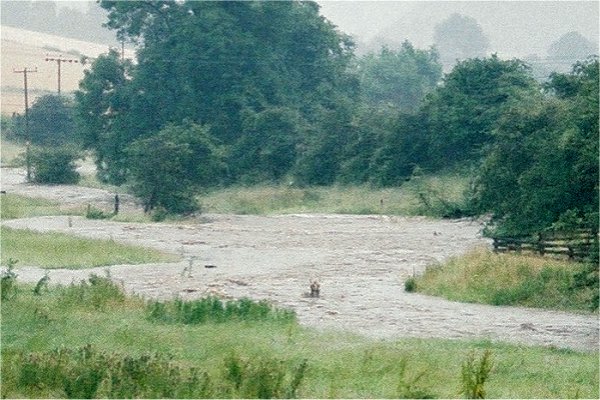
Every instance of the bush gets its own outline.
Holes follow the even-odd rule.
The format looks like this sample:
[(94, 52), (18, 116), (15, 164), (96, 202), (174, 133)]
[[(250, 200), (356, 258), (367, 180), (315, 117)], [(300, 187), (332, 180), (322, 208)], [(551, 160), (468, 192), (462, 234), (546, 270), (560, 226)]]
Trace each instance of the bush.
[(72, 147), (65, 146), (60, 147), (36, 148), (31, 150), (30, 160), (31, 164), (34, 182), (48, 184), (74, 184), (79, 182), (80, 176), (76, 169), (75, 161), (80, 157), (79, 152)]
[(462, 384), (461, 392), (469, 399), (484, 399), (486, 394), (484, 385), (487, 380), (492, 369), (492, 354), (490, 350), (486, 350), (482, 355), (480, 359), (476, 360), (472, 352), (462, 366), (461, 382)]

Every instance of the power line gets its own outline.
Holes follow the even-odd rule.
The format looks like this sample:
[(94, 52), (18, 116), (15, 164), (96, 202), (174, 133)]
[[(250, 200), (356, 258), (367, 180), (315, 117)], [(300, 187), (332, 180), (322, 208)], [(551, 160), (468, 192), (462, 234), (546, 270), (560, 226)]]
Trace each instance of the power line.
[(61, 90), (61, 63), (65, 62), (72, 63), (76, 63), (80, 62), (76, 59), (71, 59), (65, 58), (61, 55), (55, 58), (56, 57), (50, 57), (46, 55), (45, 61), (56, 61), (58, 66), (58, 93), (60, 96)]
[(25, 125), (26, 147), (26, 159), (27, 177), (27, 181), (30, 182), (31, 180), (31, 174), (30, 151), (30, 140), (29, 131), (28, 108), (28, 84), (27, 77), (28, 73), (37, 73), (37, 67), (34, 69), (29, 69), (25, 67), (21, 70), (12, 69), (14, 73), (22, 73), (24, 78), (24, 90), (25, 112)]

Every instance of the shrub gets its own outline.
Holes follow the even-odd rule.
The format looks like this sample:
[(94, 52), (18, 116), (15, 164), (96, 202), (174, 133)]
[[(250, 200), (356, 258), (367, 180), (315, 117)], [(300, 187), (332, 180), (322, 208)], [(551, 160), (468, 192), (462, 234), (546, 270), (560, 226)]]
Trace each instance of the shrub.
[(123, 303), (126, 297), (121, 287), (112, 281), (109, 276), (105, 277), (101, 277), (93, 273), (87, 281), (82, 281), (78, 284), (73, 283), (62, 290), (59, 296), (59, 303), (66, 305), (80, 305), (86, 307), (90, 307), (96, 310), (104, 310), (108, 304), (115, 303)]
[(34, 182), (48, 184), (73, 184), (79, 182), (80, 176), (76, 169), (75, 161), (80, 157), (79, 152), (71, 147), (66, 146), (62, 147), (34, 148), (31, 152), (30, 159)]
[(417, 289), (417, 283), (415, 278), (414, 277), (410, 277), (405, 281), (404, 286), (406, 292), (415, 292)]

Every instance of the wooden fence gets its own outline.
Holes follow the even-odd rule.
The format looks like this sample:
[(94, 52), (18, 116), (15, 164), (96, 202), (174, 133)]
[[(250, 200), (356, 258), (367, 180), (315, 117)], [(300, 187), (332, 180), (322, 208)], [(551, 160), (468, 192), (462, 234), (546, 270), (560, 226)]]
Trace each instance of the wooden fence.
[(585, 261), (589, 259), (597, 249), (598, 234), (590, 229), (581, 229), (568, 232), (558, 232), (554, 231), (539, 233), (533, 236), (521, 237), (493, 237), (494, 252), (529, 252), (544, 255), (554, 255), (566, 257), (569, 259), (579, 261)]

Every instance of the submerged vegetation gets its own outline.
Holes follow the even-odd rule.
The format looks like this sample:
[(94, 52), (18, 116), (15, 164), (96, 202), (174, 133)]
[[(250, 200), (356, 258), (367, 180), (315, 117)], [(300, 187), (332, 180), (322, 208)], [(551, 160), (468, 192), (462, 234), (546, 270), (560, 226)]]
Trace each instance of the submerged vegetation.
[[(491, 398), (561, 398), (576, 397), (597, 398), (598, 355), (547, 348), (513, 346), (483, 341), (462, 341), (405, 339), (392, 342), (378, 342), (338, 332), (318, 332), (300, 327), (290, 312), (248, 300), (231, 303), (230, 308), (260, 311), (223, 313), (228, 303), (213, 298), (187, 302), (146, 302), (140, 298), (127, 296), (107, 277), (92, 276), (88, 281), (62, 286), (52, 286), (36, 295), (31, 285), (18, 285), (15, 295), (2, 303), (2, 397), (126, 398), (131, 397), (160, 398), (367, 398), (450, 398), (483, 394)], [(203, 310), (204, 322), (187, 324), (171, 318), (176, 314), (157, 312), (157, 308), (177, 309), (185, 306)], [(274, 317), (287, 314), (288, 318), (263, 318), (271, 313)]]

